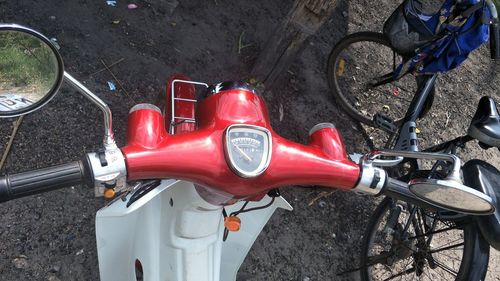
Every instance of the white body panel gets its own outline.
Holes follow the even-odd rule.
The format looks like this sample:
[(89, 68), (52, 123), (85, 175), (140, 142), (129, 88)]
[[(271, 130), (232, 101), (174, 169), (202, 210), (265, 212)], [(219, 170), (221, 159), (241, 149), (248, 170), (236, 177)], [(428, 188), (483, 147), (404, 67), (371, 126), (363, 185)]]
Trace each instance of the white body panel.
[[(209, 204), (198, 195), (193, 184), (184, 181), (164, 180), (160, 185), (135, 202), (127, 209), (125, 201), (117, 200), (97, 212), (96, 217), (96, 232), (100, 275), (101, 281), (135, 281), (135, 259), (141, 260), (145, 281), (224, 281), (235, 280), (236, 274), (248, 251), (262, 229), (276, 208), (281, 207), (291, 210), (291, 206), (279, 196), (271, 207), (261, 210), (241, 214), (242, 226), (240, 232), (230, 233), (226, 242), (222, 242), (223, 224), (222, 207)], [(255, 206), (262, 206), (269, 202), (270, 198), (266, 196), (262, 201), (248, 204), (248, 208)], [(241, 203), (225, 208), (228, 214), (241, 207)]]

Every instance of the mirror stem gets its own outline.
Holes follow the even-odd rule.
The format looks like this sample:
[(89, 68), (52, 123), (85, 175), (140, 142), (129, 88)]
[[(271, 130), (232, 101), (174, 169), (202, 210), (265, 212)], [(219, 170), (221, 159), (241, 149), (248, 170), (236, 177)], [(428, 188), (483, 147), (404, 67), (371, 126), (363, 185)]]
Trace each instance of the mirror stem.
[(70, 84), (76, 88), (86, 97), (94, 103), (100, 108), (103, 113), (104, 117), (104, 124), (105, 130), (104, 141), (104, 145), (106, 149), (115, 149), (117, 148), (112, 128), (112, 114), (110, 109), (107, 104), (94, 94), (82, 84), (68, 73), (64, 71), (64, 77)]

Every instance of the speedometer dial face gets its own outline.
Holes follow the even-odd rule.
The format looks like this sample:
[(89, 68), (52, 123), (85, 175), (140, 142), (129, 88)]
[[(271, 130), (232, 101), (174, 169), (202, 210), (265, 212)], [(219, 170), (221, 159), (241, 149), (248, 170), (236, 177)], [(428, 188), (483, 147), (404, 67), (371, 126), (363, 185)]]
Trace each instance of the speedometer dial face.
[(269, 164), (271, 153), (271, 137), (269, 132), (267, 129), (255, 126), (243, 125), (233, 125), (228, 128), (225, 135), (226, 139), (225, 147), (226, 153), (230, 167), (240, 176), (245, 177), (254, 177), (263, 173)]

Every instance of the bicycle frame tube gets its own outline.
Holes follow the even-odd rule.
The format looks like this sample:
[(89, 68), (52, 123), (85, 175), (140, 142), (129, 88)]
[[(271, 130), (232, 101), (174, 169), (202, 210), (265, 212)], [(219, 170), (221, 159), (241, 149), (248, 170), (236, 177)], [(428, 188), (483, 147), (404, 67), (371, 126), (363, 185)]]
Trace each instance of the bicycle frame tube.
[(423, 111), (425, 104), (429, 97), (429, 95), (437, 77), (437, 74), (434, 74), (425, 80), (425, 84), (421, 91), (414, 96), (411, 102), (407, 112), (403, 120), (403, 124), (400, 128), (398, 133), (398, 137), (395, 148), (396, 150), (415, 151), (419, 151), (416, 130), (416, 121)]
[(437, 74), (434, 74), (426, 79), (425, 78), (425, 83), (423, 88), (418, 94), (414, 96), (408, 110), (406, 114), (403, 122), (405, 123), (410, 121), (415, 122), (420, 114), (421, 114), (424, 108), (425, 103), (429, 96), (431, 90), (435, 83), (436, 77), (437, 79)]
[(461, 147), (463, 146), (468, 142), (473, 140), (473, 138), (467, 135), (465, 136), (458, 137), (452, 140), (439, 144), (423, 150), (425, 152), (434, 152), (436, 153), (445, 150), (451, 146), (455, 146)]

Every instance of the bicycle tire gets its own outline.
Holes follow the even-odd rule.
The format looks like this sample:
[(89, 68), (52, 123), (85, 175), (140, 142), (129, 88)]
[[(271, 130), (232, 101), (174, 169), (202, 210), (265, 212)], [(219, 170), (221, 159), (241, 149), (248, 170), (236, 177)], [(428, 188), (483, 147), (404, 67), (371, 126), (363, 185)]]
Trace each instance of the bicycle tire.
[(389, 42), (383, 34), (375, 32), (358, 32), (345, 37), (336, 44), (329, 55), (327, 73), (328, 83), (332, 94), (336, 101), (349, 116), (362, 123), (374, 127), (373, 117), (374, 113), (381, 113), (390, 118), (399, 127), (413, 96), (418, 91), (418, 85), (414, 75), (406, 75), (398, 80), (375, 87), (370, 87), (369, 82), (374, 78), (382, 75), (391, 73), (403, 59), (391, 46)]
[[(429, 258), (422, 258), (420, 251), (418, 246), (411, 247), (411, 243), (415, 243), (410, 241), (391, 241), (389, 253), (398, 253), (400, 256), (403, 251), (396, 251), (398, 246), (393, 246), (409, 243), (398, 249), (412, 248), (410, 255), (404, 259), (398, 260), (389, 265), (389, 258), (393, 259), (397, 258), (396, 254), (391, 255), (381, 252), (377, 255), (386, 259), (380, 259), (380, 263), (376, 263), (374, 256), (370, 254), (377, 234), (381, 234), (379, 227), (390, 210), (396, 203), (393, 199), (386, 197), (377, 207), (371, 218), (363, 238), (360, 275), (362, 281), (391, 280), (391, 276), (387, 277), (380, 272), (375, 271), (381, 268), (389, 269), (392, 275), (394, 269), (403, 264), (407, 264), (403, 268), (399, 267), (400, 273), (412, 269), (408, 269), (409, 264), (420, 264), (422, 273), (418, 276), (416, 272), (410, 272), (406, 275), (396, 276), (402, 280), (484, 280), (488, 266), (489, 254), (489, 246), (478, 231), (474, 221), (470, 217), (455, 223), (458, 227), (449, 230), (454, 231), (451, 235), (448, 230), (440, 233), (433, 233), (433, 235), (440, 234), (437, 243), (444, 243), (439, 240), (446, 242), (457, 237), (463, 237), (463, 247), (460, 258), (456, 260), (448, 254), (460, 254), (460, 248), (450, 248), (448, 252), (444, 253), (439, 253), (438, 249), (427, 249), (428, 252), (437, 251), (431, 254)], [(447, 257), (448, 262), (436, 261), (439, 255)], [(434, 245), (434, 247), (443, 249), (454, 245), (439, 244), (438, 246)], [(451, 270), (456, 269), (456, 276), (441, 268), (446, 267)], [(396, 239), (397, 235), (393, 233), (391, 238)], [(435, 268), (431, 269), (431, 262), (434, 263)], [(457, 266), (455, 261), (459, 261), (461, 265)], [(429, 244), (432, 246), (437, 241), (433, 241)], [(441, 271), (431, 271), (438, 268)], [(375, 266), (376, 270), (372, 270)], [(396, 247), (396, 250), (391, 248)]]

